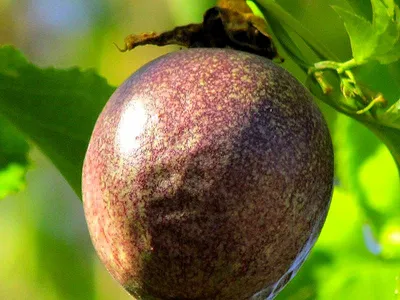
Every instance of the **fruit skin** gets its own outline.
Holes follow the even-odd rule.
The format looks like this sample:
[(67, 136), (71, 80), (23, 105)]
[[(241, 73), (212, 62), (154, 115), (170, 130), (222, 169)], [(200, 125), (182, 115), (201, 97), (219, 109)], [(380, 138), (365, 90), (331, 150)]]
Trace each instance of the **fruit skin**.
[(112, 96), (97, 121), (86, 155), (83, 171), (83, 194), (85, 214), (93, 243), (100, 258), (114, 278), (122, 284), (129, 293), (140, 299), (250, 299), (263, 299), (274, 296), (293, 277), (311, 249), (323, 225), (330, 203), (333, 179), (333, 154), (331, 140), (325, 121), (307, 90), (290, 74), (270, 61), (255, 55), (228, 49), (192, 49), (171, 53), (151, 62), (129, 77)]

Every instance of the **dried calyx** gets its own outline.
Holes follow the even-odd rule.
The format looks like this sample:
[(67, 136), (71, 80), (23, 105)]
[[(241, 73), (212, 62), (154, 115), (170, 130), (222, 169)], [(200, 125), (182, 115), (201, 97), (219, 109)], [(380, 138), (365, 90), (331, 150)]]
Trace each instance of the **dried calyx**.
[(131, 50), (138, 46), (151, 44), (161, 46), (174, 44), (190, 48), (230, 48), (256, 54), (271, 59), (276, 58), (281, 61), (284, 61), (278, 54), (275, 46), (270, 35), (266, 32), (267, 26), (266, 21), (262, 18), (255, 15), (247, 4), (245, 0), (219, 0), (216, 6), (209, 9), (205, 12), (202, 23), (196, 24), (191, 24), (177, 27), (172, 30), (161, 33), (152, 32), (135, 35), (130, 35), (125, 38), (125, 45), (122, 49), (117, 46), (119, 50), (123, 52)]

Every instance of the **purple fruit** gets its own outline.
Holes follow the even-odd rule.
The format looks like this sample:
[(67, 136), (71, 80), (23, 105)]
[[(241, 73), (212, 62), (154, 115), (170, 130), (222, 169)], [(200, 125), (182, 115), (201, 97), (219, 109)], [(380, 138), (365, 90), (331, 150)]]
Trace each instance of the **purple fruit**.
[(129, 293), (140, 299), (250, 299), (263, 299), (276, 295), (295, 274), (318, 237), (329, 207), (333, 180), (333, 154), (330, 136), (325, 121), (307, 90), (289, 73), (265, 58), (242, 52), (224, 49), (194, 49), (174, 52), (153, 61), (140, 69), (124, 82), (112, 96), (97, 121), (86, 156), (83, 171), (83, 193), (85, 214), (93, 243), (101, 260), (115, 279), (119, 281)]

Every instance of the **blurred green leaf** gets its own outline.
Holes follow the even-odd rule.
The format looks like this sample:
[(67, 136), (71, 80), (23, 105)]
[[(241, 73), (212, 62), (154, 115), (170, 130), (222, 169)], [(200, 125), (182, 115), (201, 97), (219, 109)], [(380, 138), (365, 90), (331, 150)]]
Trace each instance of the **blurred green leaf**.
[(38, 277), (43, 280), (47, 280), (52, 283), (53, 287), (59, 295), (63, 295), (67, 299), (85, 300), (90, 299), (96, 299), (96, 293), (93, 288), (94, 280), (94, 272), (93, 268), (84, 268), (92, 258), (91, 252), (82, 247), (79, 252), (75, 249), (80, 247), (76, 243), (73, 248), (62, 237), (58, 237), (53, 234), (46, 233), (43, 229), (36, 234), (37, 243)]
[(0, 200), (11, 193), (17, 192), (25, 186), (25, 174), (29, 165), (27, 156), (29, 151), (29, 147), (24, 138), (10, 123), (1, 116), (0, 117)]
[(369, 205), (366, 191), (363, 186), (358, 175), (361, 170), (361, 167), (367, 160), (376, 155), (380, 142), (369, 130), (353, 120), (343, 115), (339, 117), (336, 129), (337, 133), (335, 139), (336, 144), (340, 147), (341, 151), (338, 155), (342, 155), (341, 164), (337, 166), (337, 171), (339, 174), (341, 182), (345, 189), (351, 190), (355, 200), (363, 211), (365, 221), (372, 222), (378, 229), (384, 224), (385, 216), (377, 211)]
[(394, 158), (400, 172), (400, 129), (393, 128), (376, 124), (365, 124), (368, 128), (378, 136), (386, 145)]
[[(367, 204), (380, 213), (385, 215), (386, 219), (395, 217), (400, 215), (400, 187), (398, 177), (398, 172), (389, 151), (383, 146), (382, 146), (377, 149), (375, 154), (366, 160), (360, 168), (358, 179), (363, 190), (365, 190)], [(379, 174), (375, 171), (379, 169)]]
[(393, 218), (389, 219), (379, 236), (379, 241), (382, 246), (382, 257), (387, 260), (391, 262), (396, 262), (398, 265), (400, 261), (400, 219), (398, 216)]
[(359, 257), (350, 255), (344, 256), (333, 265), (331, 270), (328, 270), (321, 274), (318, 299), (341, 299), (345, 300), (360, 299), (394, 299), (396, 284), (396, 278), (399, 274), (399, 264), (387, 264), (376, 258), (372, 257)]
[(76, 68), (65, 70), (58, 70), (53, 68), (41, 69), (28, 62), (19, 51), (10, 46), (2, 46), (0, 50), (0, 112), (28, 137), (39, 146), (61, 172), (79, 196), (81, 192), (81, 170), (86, 149), (97, 117), (114, 90), (105, 80), (92, 71), (81, 71)]
[(187, 23), (198, 23), (202, 22), (204, 12), (208, 9), (212, 7), (216, 4), (215, 0), (190, 1), (182, 0), (168, 0), (169, 6), (171, 10), (171, 14), (176, 25), (178, 26)]

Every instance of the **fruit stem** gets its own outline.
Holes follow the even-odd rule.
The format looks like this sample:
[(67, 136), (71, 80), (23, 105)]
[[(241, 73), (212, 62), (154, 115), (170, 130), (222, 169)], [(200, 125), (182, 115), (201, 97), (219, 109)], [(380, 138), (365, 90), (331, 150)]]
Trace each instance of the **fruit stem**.
[(244, 51), (266, 57), (269, 59), (280, 58), (277, 52), (271, 37), (267, 32), (267, 25), (264, 19), (255, 15), (247, 4), (246, 0), (219, 0), (216, 6), (209, 9), (205, 12), (202, 23), (180, 26), (168, 31), (161, 33), (154, 32), (130, 35), (125, 38), (125, 44), (124, 48), (117, 47), (119, 51), (124, 52), (131, 50), (138, 46), (150, 44), (154, 45), (163, 46), (172, 44), (190, 48), (206, 47), (207, 48), (229, 48)]

